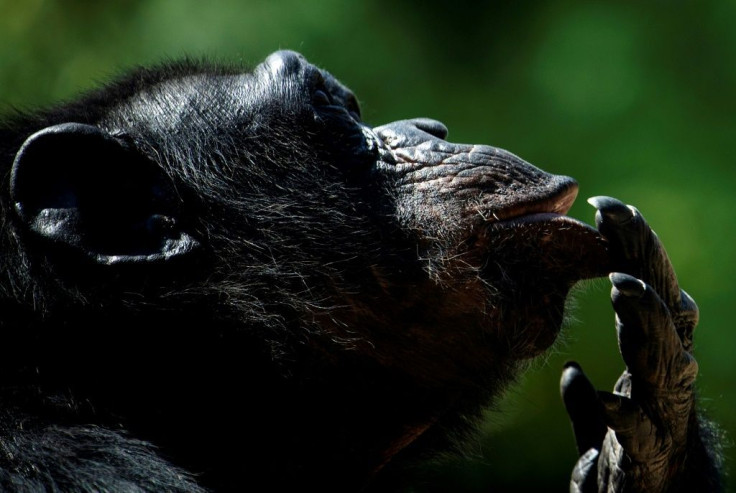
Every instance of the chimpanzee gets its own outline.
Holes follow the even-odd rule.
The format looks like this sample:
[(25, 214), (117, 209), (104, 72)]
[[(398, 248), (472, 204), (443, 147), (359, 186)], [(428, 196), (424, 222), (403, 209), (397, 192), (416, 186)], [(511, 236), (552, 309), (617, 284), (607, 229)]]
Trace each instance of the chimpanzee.
[(562, 388), (581, 455), (570, 482), (572, 491), (707, 491), (719, 489), (719, 462), (710, 427), (700, 421), (693, 394), (697, 366), (691, 354), (697, 306), (679, 286), (662, 246), (637, 210), (607, 196), (590, 199), (597, 211), (597, 229), (565, 216), (577, 193), (575, 180), (547, 173), (496, 147), (447, 143), (445, 126), (431, 119), (412, 119), (372, 128), (362, 121), (355, 96), (341, 83), (294, 52), (280, 50), (251, 71), (192, 60), (138, 70), (76, 100), (50, 109), (7, 116), (0, 131), (2, 160), (0, 290), (0, 487), (20, 492), (391, 491), (402, 466), (451, 446), (471, 431), (480, 414), (530, 360), (550, 347), (558, 334), (569, 289), (581, 279), (610, 275), (620, 346), (626, 368), (613, 393), (596, 392), (574, 362), (563, 371)]

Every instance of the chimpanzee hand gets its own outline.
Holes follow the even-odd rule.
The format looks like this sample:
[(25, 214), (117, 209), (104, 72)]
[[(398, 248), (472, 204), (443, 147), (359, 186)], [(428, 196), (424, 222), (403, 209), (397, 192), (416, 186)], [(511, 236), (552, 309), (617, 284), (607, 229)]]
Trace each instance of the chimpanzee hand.
[(720, 483), (717, 460), (706, 444), (709, 428), (699, 422), (695, 408), (694, 382), (699, 367), (691, 354), (693, 331), (698, 321), (698, 309), (692, 298), (680, 288), (665, 250), (638, 210), (609, 197), (595, 197), (588, 201), (597, 208), (596, 223), (601, 234), (608, 239), (614, 272), (610, 276), (620, 351), (626, 366), (612, 393), (595, 390), (576, 363), (567, 363), (561, 379), (561, 393), (572, 422), (580, 457), (573, 471), (570, 486), (570, 492), (709, 491), (718, 490)]

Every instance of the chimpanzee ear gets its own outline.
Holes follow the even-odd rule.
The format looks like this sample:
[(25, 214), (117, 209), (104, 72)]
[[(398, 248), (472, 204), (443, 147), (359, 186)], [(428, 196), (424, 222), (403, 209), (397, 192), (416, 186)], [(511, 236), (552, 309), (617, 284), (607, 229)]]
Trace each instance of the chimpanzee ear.
[(16, 154), (11, 175), (11, 197), (24, 229), (47, 244), (70, 249), (102, 264), (158, 262), (186, 255), (198, 249), (200, 245), (184, 228), (180, 212), (180, 205), (171, 183), (157, 165), (109, 134), (94, 126), (76, 123), (65, 123), (46, 128), (30, 136)]

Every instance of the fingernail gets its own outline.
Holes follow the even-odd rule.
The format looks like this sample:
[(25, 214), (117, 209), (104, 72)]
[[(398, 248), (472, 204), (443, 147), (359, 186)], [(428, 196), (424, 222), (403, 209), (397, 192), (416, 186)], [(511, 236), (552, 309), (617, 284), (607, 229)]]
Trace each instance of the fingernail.
[(609, 275), (609, 278), (615, 288), (622, 294), (629, 297), (640, 297), (646, 291), (646, 284), (642, 281), (630, 275), (622, 273), (614, 272)]
[(561, 396), (562, 395), (564, 399), (570, 389), (572, 389), (576, 381), (579, 381), (582, 376), (585, 380), (581, 367), (574, 361), (565, 362), (561, 376), (560, 385)]
[(597, 208), (601, 215), (611, 222), (622, 223), (630, 220), (634, 215), (634, 211), (627, 205), (615, 198), (604, 196), (590, 197), (587, 202), (596, 208)]

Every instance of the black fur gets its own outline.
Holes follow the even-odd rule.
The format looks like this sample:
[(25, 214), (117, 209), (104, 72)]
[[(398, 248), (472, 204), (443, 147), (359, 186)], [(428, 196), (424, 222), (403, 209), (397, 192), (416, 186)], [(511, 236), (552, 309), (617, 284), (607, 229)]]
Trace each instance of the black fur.
[(278, 52), (250, 72), (190, 62), (137, 71), (75, 101), (51, 109), (7, 117), (0, 132), (0, 249), (0, 339), (5, 349), (0, 365), (0, 485), (16, 491), (239, 491), (262, 483), (270, 490), (356, 491), (372, 487), (388, 490), (396, 465), (447, 445), (470, 429), (480, 412), (526, 363), (554, 342), (568, 289), (579, 279), (607, 273), (605, 243), (595, 230), (561, 216), (573, 202), (576, 186), (570, 178), (551, 176), (500, 149), (446, 143), (442, 124), (421, 119), (372, 128), (361, 121), (355, 97), (333, 77), (291, 52)]

